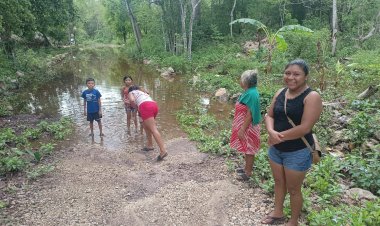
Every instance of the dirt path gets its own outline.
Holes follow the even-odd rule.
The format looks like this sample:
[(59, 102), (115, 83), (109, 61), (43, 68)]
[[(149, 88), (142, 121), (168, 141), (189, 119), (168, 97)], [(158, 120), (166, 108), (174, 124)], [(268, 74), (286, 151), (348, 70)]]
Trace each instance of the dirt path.
[(232, 174), (228, 172), (224, 159), (198, 152), (193, 144), (184, 138), (177, 138), (167, 142), (169, 156), (162, 162), (158, 163), (154, 160), (158, 151), (144, 152), (135, 147), (131, 147), (126, 150), (109, 150), (97, 144), (91, 145), (81, 143), (62, 151), (60, 159), (56, 164), (56, 169), (51, 173), (26, 186), (14, 187), (10, 194), (11, 204), (8, 208), (4, 209), (2, 223), (16, 225), (260, 225), (259, 221), (267, 209), (271, 199), (258, 189), (250, 188), (248, 184), (237, 181)]

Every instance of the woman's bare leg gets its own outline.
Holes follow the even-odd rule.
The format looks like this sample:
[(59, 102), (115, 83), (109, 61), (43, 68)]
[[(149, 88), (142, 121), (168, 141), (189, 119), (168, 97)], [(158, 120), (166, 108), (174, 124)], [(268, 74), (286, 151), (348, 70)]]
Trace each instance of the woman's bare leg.
[(137, 116), (136, 111), (134, 112), (132, 112), (132, 118), (135, 126), (135, 130), (137, 133), (138, 129)]
[(143, 123), (142, 124), (146, 134), (147, 139), (147, 143), (146, 148), (150, 149), (153, 148), (153, 143), (152, 134), (149, 129), (150, 128), (147, 128), (143, 120)]
[(305, 178), (306, 172), (307, 171), (303, 172), (287, 169), (285, 167), (286, 186), (290, 197), (291, 217), (286, 225), (289, 226), (297, 226), (298, 224), (298, 219), (300, 215), (303, 201), (301, 189), (304, 178)]
[(252, 170), (254, 162), (254, 158), (255, 156), (253, 155), (245, 154), (245, 172), (248, 177), (250, 177), (252, 174)]
[(150, 132), (153, 136), (160, 149), (160, 155), (163, 156), (166, 152), (166, 150), (164, 146), (164, 143), (160, 134), (157, 128), (155, 119), (152, 117), (143, 121), (143, 123), (146, 133)]

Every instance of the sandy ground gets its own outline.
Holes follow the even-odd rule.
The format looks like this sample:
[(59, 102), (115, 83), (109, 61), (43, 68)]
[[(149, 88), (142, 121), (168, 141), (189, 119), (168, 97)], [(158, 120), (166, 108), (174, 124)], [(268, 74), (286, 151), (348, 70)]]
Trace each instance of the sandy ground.
[(9, 203), (8, 207), (1, 210), (1, 225), (8, 225), (260, 225), (260, 220), (272, 207), (272, 198), (265, 195), (263, 191), (257, 188), (252, 188), (249, 184), (236, 180), (234, 173), (229, 172), (223, 158), (198, 152), (194, 144), (185, 138), (175, 138), (166, 143), (169, 155), (161, 162), (156, 162), (157, 150), (145, 152), (138, 147), (130, 146), (122, 150), (109, 149), (96, 143), (90, 145), (86, 143), (73, 144), (57, 153), (55, 159), (55, 170), (33, 182), (25, 183), (14, 181), (2, 186), (6, 196), (2, 199)]

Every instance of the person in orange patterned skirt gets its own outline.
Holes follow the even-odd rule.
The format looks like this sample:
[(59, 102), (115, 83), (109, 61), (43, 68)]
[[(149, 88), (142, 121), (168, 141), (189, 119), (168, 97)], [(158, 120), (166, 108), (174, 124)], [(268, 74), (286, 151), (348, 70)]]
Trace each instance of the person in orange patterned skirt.
[(240, 152), (245, 154), (245, 168), (237, 168), (238, 178), (240, 180), (248, 181), (252, 173), (255, 155), (258, 153), (260, 146), (260, 124), (261, 119), (260, 106), (259, 93), (257, 89), (257, 70), (248, 70), (242, 73), (240, 81), (240, 86), (244, 89), (244, 93), (239, 98), (235, 106), (235, 112), (232, 127), (232, 132), (230, 140), (230, 147)]

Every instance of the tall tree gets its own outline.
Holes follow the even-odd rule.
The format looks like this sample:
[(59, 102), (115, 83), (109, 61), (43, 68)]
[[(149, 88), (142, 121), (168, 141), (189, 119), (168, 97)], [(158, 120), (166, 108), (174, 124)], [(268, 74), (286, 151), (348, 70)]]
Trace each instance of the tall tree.
[(238, 0), (234, 0), (234, 2), (233, 6), (231, 10), (230, 17), (230, 36), (233, 37), (232, 21), (234, 20), (234, 13), (236, 5), (236, 1)]
[(134, 15), (133, 11), (131, 7), (130, 0), (124, 0), (127, 8), (128, 14), (130, 18), (131, 24), (133, 29), (137, 47), (140, 52), (142, 51), (141, 42), (141, 31), (137, 22), (137, 20)]
[(44, 39), (44, 45), (49, 47), (50, 43), (48, 37), (50, 37), (60, 42), (67, 38), (68, 41), (68, 31), (70, 22), (73, 20), (74, 16), (73, 4), (73, 0), (29, 0), (32, 4), (32, 12), (36, 20), (36, 29), (43, 35)]
[(181, 26), (182, 32), (183, 48), (184, 52), (187, 52), (187, 39), (186, 24), (187, 6), (186, 1), (184, 2), (183, 0), (179, 0), (181, 9)]
[(189, 33), (188, 50), (188, 59), (191, 60), (192, 58), (192, 44), (193, 26), (197, 10), (197, 7), (199, 7), (201, 2), (201, 0), (191, 0), (192, 8), (191, 16), (190, 20), (189, 29)]
[(334, 57), (336, 53), (337, 35), (338, 30), (337, 25), (338, 25), (337, 18), (337, 4), (336, 0), (333, 0), (332, 7), (333, 11), (332, 16), (332, 54)]
[(3, 45), (3, 49), (8, 56), (13, 56), (15, 45), (15, 40), (11, 38), (13, 34), (25, 38), (33, 36), (33, 31), (35, 26), (34, 21), (35, 18), (31, 12), (31, 3), (27, 0), (0, 0), (0, 5), (1, 25), (2, 29), (0, 30), (0, 34), (1, 44)]
[(108, 24), (111, 26), (116, 33), (118, 37), (121, 37), (125, 43), (127, 39), (128, 29), (129, 31), (130, 27), (128, 27), (128, 16), (126, 5), (122, 0), (105, 0), (107, 1), (103, 1), (103, 3), (107, 9), (106, 14)]

